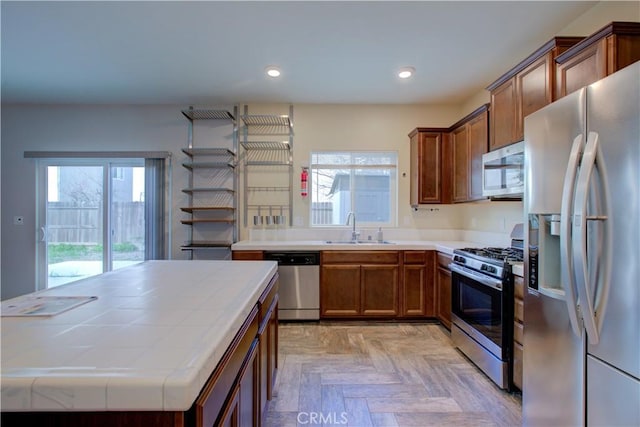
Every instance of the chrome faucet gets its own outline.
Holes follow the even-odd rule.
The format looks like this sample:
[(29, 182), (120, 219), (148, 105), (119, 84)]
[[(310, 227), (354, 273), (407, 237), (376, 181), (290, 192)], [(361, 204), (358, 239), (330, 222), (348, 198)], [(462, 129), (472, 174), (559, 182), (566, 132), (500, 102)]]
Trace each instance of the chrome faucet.
[(349, 225), (349, 222), (352, 217), (353, 219), (353, 223), (351, 239), (352, 241), (356, 242), (358, 241), (359, 233), (356, 232), (356, 217), (354, 212), (349, 212), (348, 216), (347, 217), (346, 225)]

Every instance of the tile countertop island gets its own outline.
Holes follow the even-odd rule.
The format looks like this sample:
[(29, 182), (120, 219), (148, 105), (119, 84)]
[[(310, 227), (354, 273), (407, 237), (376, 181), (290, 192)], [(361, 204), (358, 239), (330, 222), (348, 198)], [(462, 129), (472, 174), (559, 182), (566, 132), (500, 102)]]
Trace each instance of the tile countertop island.
[[(1, 327), (2, 349), (1, 372), (1, 411), (17, 412), (64, 411), (185, 411), (190, 408), (210, 375), (277, 270), (276, 262), (186, 261), (148, 261), (137, 265), (32, 294), (31, 296), (98, 296), (95, 300), (50, 317), (3, 317)], [(23, 296), (2, 303), (18, 302)]]
[[(278, 251), (312, 251), (335, 250), (433, 250), (451, 255), (454, 249), (461, 249), (467, 247), (483, 247), (491, 245), (465, 241), (436, 241), (418, 240), (414, 241), (402, 240), (392, 240), (387, 244), (379, 244), (374, 241), (370, 242), (354, 244), (337, 243), (329, 243), (325, 240), (243, 240), (232, 245), (232, 251), (253, 250)], [(515, 275), (523, 276), (523, 267), (522, 263), (515, 263), (511, 266)]]

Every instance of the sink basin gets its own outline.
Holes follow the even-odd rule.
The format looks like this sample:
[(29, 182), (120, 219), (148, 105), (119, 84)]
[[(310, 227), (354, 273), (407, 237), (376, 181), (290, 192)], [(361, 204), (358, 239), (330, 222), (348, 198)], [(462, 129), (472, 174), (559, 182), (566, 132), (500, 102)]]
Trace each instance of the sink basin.
[(341, 244), (362, 245), (367, 245), (388, 244), (395, 244), (395, 243), (388, 241), (384, 241), (380, 242), (373, 240), (361, 240), (355, 241), (351, 240), (343, 241), (334, 241), (328, 240), (324, 242), (327, 244)]

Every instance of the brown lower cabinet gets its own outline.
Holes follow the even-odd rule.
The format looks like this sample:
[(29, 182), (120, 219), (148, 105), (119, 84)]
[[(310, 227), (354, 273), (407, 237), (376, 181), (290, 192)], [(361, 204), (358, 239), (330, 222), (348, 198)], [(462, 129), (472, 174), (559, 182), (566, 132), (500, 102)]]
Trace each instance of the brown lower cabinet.
[(232, 390), (231, 395), (224, 408), (221, 418), (216, 425), (227, 427), (232, 427), (257, 426), (259, 417), (259, 397), (256, 392), (259, 368), (259, 359), (257, 358), (258, 348), (258, 340), (254, 339), (249, 353), (241, 370), (238, 382)]
[(403, 251), (403, 259), (402, 276), (400, 290), (400, 296), (401, 306), (400, 315), (404, 317), (435, 317), (435, 266), (436, 260), (435, 251)]
[(342, 318), (347, 317), (392, 318), (398, 316), (398, 300), (400, 261), (398, 251), (322, 251), (321, 256), (320, 283), (320, 310), (321, 318)]
[[(451, 322), (451, 283), (451, 277), (448, 265), (451, 261), (451, 256), (432, 250), (386, 250), (362, 251), (356, 250), (338, 251), (321, 251), (320, 288), (320, 301), (321, 318), (332, 319), (368, 318), (403, 319), (416, 319), (437, 318), (449, 329)], [(258, 260), (263, 259), (262, 251), (233, 251), (233, 260)]]
[(240, 251), (232, 251), (232, 260), (264, 260), (263, 250), (242, 250)]
[(321, 319), (336, 318), (348, 319), (353, 318), (417, 319), (432, 318), (436, 317), (436, 296), (435, 287), (436, 251), (431, 250), (377, 251), (323, 251), (321, 256), (320, 299)]
[(513, 354), (514, 363), (513, 364), (513, 384), (521, 390), (522, 390), (523, 371), (523, 359), (524, 343), (523, 339), (524, 319), (524, 305), (523, 301), (524, 295), (524, 281), (522, 277), (514, 276), (514, 311)]
[(447, 329), (451, 329), (451, 272), (448, 266), (452, 261), (451, 257), (442, 253), (438, 253), (437, 260), (436, 285), (436, 316)]

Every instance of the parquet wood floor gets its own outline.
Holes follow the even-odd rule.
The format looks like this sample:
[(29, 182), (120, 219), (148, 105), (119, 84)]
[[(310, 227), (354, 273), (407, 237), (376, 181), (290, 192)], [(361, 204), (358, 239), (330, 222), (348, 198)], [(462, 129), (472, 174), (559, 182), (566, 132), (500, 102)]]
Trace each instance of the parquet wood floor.
[(317, 323), (281, 323), (279, 331), (279, 367), (274, 398), (269, 404), (265, 419), (267, 427), (312, 426), (386, 426), (411, 427), (521, 426), (521, 396), (501, 390), (454, 348), (447, 331), (436, 323), (322, 322)]

